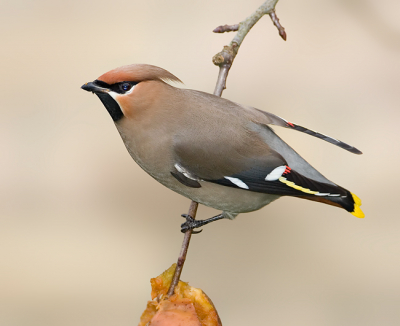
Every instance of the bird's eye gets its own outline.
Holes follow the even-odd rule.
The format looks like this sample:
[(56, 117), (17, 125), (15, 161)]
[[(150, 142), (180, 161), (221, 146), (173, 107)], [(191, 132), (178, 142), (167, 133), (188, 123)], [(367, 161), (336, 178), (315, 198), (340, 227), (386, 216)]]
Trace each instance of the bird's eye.
[(121, 87), (121, 91), (122, 90), (125, 92), (130, 90), (132, 86), (130, 83), (126, 82), (125, 82), (123, 83), (122, 83), (120, 87)]

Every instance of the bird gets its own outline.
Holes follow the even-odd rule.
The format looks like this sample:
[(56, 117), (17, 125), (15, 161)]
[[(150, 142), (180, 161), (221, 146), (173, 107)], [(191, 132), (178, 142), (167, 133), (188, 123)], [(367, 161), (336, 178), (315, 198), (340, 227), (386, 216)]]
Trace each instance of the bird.
[(182, 81), (163, 68), (146, 64), (132, 64), (119, 67), (103, 74), (95, 80), (84, 84), (81, 88), (97, 95), (111, 117), (131, 157), (141, 168), (160, 183), (179, 194), (199, 203), (223, 211), (219, 214), (205, 220), (195, 220), (190, 215), (181, 214), (187, 221), (180, 226), (183, 233), (189, 230), (198, 233), (194, 229), (219, 219), (234, 219), (238, 214), (256, 211), (283, 196), (290, 196), (318, 202), (342, 208), (359, 218), (365, 217), (360, 207), (361, 201), (355, 194), (329, 180), (314, 168), (274, 132), (271, 125), (292, 129), (319, 138), (355, 154), (363, 154), (358, 149), (343, 142), (307, 128), (301, 126), (270, 113), (204, 92), (172, 86)]

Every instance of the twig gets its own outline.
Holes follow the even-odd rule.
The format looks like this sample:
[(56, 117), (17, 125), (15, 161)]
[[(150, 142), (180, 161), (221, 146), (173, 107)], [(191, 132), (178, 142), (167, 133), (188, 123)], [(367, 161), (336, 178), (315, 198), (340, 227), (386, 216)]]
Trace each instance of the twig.
[(223, 25), (219, 26), (212, 31), (215, 33), (223, 33), (227, 32), (236, 31), (239, 29), (239, 24), (234, 24), (236, 25)]
[[(223, 50), (215, 55), (213, 58), (213, 63), (220, 67), (219, 75), (214, 93), (215, 95), (220, 96), (226, 87), (226, 81), (229, 71), (241, 45), (245, 37), (251, 29), (258, 21), (263, 16), (267, 14), (270, 15), (272, 20), (279, 31), (279, 33), (284, 40), (286, 40), (286, 34), (283, 27), (280, 24), (275, 12), (275, 7), (278, 1), (279, 0), (267, 0), (251, 15), (239, 24), (238, 32), (237, 33), (228, 46), (224, 46)], [(215, 29), (224, 29), (224, 26), (220, 26)]]
[(286, 42), (286, 37), (287, 39), (286, 33), (284, 27), (280, 25), (278, 17), (277, 17), (274, 9), (269, 15), (270, 15), (271, 19), (272, 20), (274, 24), (277, 28), (279, 32), (279, 34)]
[[(185, 232), (184, 239), (182, 245), (180, 254), (178, 258), (177, 265), (171, 282), (167, 295), (167, 297), (173, 296), (175, 288), (179, 282), (181, 273), (185, 262), (188, 249), (192, 233), (192, 230), (189, 230)], [(188, 215), (195, 219), (196, 214), (198, 206), (198, 202), (192, 201), (190, 205)]]
[[(239, 24), (235, 25), (222, 25), (216, 28), (213, 32), (222, 33), (232, 31), (239, 31), (228, 46), (224, 46), (224, 49), (219, 53), (213, 57), (214, 64), (219, 66), (220, 69), (214, 93), (215, 96), (220, 96), (226, 87), (226, 81), (229, 70), (231, 68), (233, 61), (244, 38), (251, 29), (263, 15), (269, 14), (283, 39), (286, 40), (286, 35), (282, 26), (280, 25), (274, 9), (278, 0), (266, 0), (254, 13)], [(185, 262), (188, 249), (192, 233), (192, 230), (187, 230), (185, 234), (177, 264), (168, 292), (166, 297), (172, 296), (177, 285)], [(195, 219), (198, 206), (198, 202), (192, 201), (190, 205), (188, 215)]]

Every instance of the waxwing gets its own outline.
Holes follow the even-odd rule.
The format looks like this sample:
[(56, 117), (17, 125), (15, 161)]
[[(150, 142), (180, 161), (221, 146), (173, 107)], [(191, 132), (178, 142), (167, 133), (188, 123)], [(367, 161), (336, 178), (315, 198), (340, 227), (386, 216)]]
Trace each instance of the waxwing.
[(360, 208), (361, 202), (357, 196), (327, 179), (308, 163), (278, 136), (274, 132), (268, 125), (275, 125), (299, 131), (324, 140), (356, 154), (362, 154), (359, 150), (340, 141), (290, 122), (273, 114), (235, 103), (208, 93), (174, 87), (166, 82), (181, 82), (178, 78), (162, 68), (144, 64), (134, 64), (117, 68), (102, 75), (94, 81), (85, 84), (81, 88), (97, 95), (111, 116), (129, 153), (141, 168), (162, 184), (174, 191), (194, 201), (222, 211), (218, 216), (205, 220), (194, 220), (187, 216), (187, 222), (181, 225), (183, 232), (222, 218), (234, 219), (238, 214), (257, 210), (282, 196), (292, 196), (319, 202), (343, 208), (357, 217), (365, 217)]

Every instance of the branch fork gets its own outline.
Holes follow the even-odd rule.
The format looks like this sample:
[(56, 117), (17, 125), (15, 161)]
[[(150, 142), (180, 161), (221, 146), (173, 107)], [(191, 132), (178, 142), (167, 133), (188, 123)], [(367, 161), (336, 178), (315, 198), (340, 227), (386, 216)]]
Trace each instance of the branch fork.
[(221, 96), (223, 90), (226, 89), (226, 81), (229, 71), (241, 45), (244, 39), (254, 25), (265, 15), (269, 15), (274, 24), (277, 28), (281, 37), (286, 41), (286, 33), (284, 29), (281, 25), (275, 11), (275, 7), (278, 0), (267, 0), (251, 15), (237, 25), (221, 25), (212, 31), (216, 33), (221, 33), (233, 31), (238, 31), (228, 46), (224, 46), (223, 50), (215, 55), (212, 60), (215, 66), (219, 66), (220, 69), (215, 90), (213, 95)]

